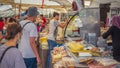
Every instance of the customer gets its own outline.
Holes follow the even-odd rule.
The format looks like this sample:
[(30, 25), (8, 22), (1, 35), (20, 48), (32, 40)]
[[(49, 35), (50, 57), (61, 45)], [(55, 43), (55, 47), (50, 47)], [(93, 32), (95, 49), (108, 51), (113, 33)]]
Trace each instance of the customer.
[(3, 37), (3, 29), (5, 25), (4, 21), (2, 17), (0, 17), (0, 43), (1, 45), (1, 41)]
[(55, 41), (57, 34), (57, 27), (59, 26), (63, 28), (66, 26), (67, 22), (67, 19), (65, 23), (59, 23), (61, 24), (58, 23), (59, 17), (59, 13), (55, 12), (53, 14), (53, 19), (50, 21), (49, 26), (48, 40), (49, 51), (48, 55), (47, 64), (47, 68), (50, 68), (51, 57), (50, 53), (56, 45), (56, 41)]
[[(4, 44), (0, 45), (0, 59), (1, 59), (1, 57), (3, 56), (2, 60), (1, 60), (0, 61), (0, 68), (26, 68), (22, 55), (18, 49), (16, 48), (15, 47), (17, 43), (17, 42), (20, 38), (21, 34), (21, 26), (19, 24), (15, 23), (9, 23), (7, 29), (6, 28), (7, 36), (6, 34), (7, 38), (5, 39), (9, 40)], [(6, 53), (5, 51), (8, 47), (9, 49), (6, 51)], [(10, 46), (12, 48), (9, 48)], [(3, 54), (5, 52), (4, 56)]]
[(2, 31), (5, 23), (4, 22), (3, 18), (1, 16), (0, 19), (0, 31)]
[(42, 29), (43, 31), (45, 29), (47, 22), (46, 18), (42, 15), (44, 14), (41, 14), (40, 16)]
[(36, 22), (37, 23), (35, 23), (37, 27), (37, 31), (40, 32), (41, 32), (41, 25), (42, 23), (40, 18), (38, 17), (37, 16)]
[(103, 34), (103, 38), (105, 39), (109, 36), (111, 35), (112, 37), (112, 41), (113, 51), (113, 55), (114, 59), (120, 62), (120, 16), (116, 16), (114, 17), (113, 17), (112, 21), (112, 25), (107, 32)]
[(0, 34), (4, 33), (3, 32), (3, 28), (5, 24), (3, 19), (4, 18), (0, 17)]
[(9, 18), (11, 17), (7, 18), (6, 18), (5, 22), (4, 20), (5, 24), (3, 28), (3, 34), (5, 38), (6, 30), (6, 29), (9, 23), (19, 23), (13, 18)]
[(21, 39), (18, 47), (22, 54), (24, 58), (25, 63), (27, 67), (28, 68), (37, 68), (37, 63), (40, 64), (41, 60), (40, 62), (40, 58), (36, 47), (37, 47), (36, 40), (38, 36), (37, 29), (37, 28), (34, 22), (36, 19), (38, 14), (39, 14), (36, 7), (29, 7), (28, 10), (27, 15), (27, 19), (20, 22), (20, 23), (22, 27), (23, 28), (22, 33)]

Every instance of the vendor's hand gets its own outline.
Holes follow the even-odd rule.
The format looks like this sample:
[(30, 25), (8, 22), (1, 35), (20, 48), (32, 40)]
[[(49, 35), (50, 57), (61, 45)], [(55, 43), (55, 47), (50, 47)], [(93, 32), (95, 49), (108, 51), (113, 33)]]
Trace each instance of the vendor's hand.
[(40, 57), (37, 57), (37, 65), (40, 65), (41, 64), (41, 60)]

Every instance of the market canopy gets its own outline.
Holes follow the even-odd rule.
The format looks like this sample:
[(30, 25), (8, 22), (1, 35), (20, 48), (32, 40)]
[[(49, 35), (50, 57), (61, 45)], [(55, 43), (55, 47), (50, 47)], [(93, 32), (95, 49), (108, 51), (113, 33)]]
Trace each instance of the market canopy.
[[(71, 6), (71, 2), (72, 4), (73, 0), (0, 0), (0, 3), (3, 4), (10, 4), (14, 7), (19, 8), (20, 4), (21, 1), (22, 5), (21, 3), (22, 9), (21, 7), (22, 10), (26, 9), (26, 6), (28, 8), (30, 6), (36, 6), (40, 8), (43, 4), (44, 2), (44, 7), (42, 7), (47, 9), (48, 8), (59, 9), (66, 8), (70, 8)], [(84, 4), (90, 7), (90, 5), (94, 7), (98, 7), (100, 5), (98, 4), (105, 3), (120, 3), (120, 0), (84, 0)]]
[[(13, 0), (15, 1), (11, 0), (0, 0), (0, 3), (3, 4), (10, 4), (14, 7), (19, 8), (20, 6), (20, 1), (21, 3), (21, 7), (22, 5), (21, 9), (23, 9), (23, 10), (31, 6), (35, 6), (41, 8), (43, 1), (42, 3), (43, 0), (33, 0), (35, 1), (31, 0)], [(48, 9), (46, 8), (51, 8), (56, 9), (61, 8), (59, 9), (66, 7), (66, 8), (71, 7), (71, 6), (70, 2), (68, 6), (68, 4), (66, 5), (62, 4), (64, 5), (60, 4), (60, 1), (59, 3), (54, 1), (44, 0), (44, 5), (43, 8)]]
[[(35, 6), (39, 8), (46, 9), (52, 9), (63, 12), (68, 11), (71, 9), (71, 5), (74, 0), (0, 0), (0, 4), (11, 5), (12, 5), (12, 9), (13, 8), (17, 9), (16, 8), (20, 10), (18, 11), (22, 10), (21, 11), (27, 10), (26, 9), (31, 6)], [(84, 0), (84, 2), (85, 6), (90, 7), (99, 7), (100, 3), (101, 4), (111, 3), (111, 7), (119, 7), (120, 6), (119, 2), (120, 4), (120, 0)], [(2, 11), (5, 10), (7, 10), (2, 8), (2, 10), (1, 8), (1, 6), (0, 8)]]
[(11, 5), (0, 5), (0, 17), (6, 17), (14, 15), (16, 13), (15, 10), (16, 9), (13, 9)]

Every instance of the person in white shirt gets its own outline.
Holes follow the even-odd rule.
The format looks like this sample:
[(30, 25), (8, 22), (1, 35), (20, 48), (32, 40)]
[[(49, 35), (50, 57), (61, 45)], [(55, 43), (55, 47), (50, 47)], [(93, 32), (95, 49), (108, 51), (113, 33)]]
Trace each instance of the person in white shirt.
[(36, 20), (38, 13), (37, 8), (35, 7), (29, 7), (28, 10), (27, 15), (27, 19), (20, 22), (21, 25), (23, 29), (22, 30), (22, 34), (20, 42), (18, 48), (21, 52), (25, 62), (27, 68), (37, 68), (37, 63), (40, 64), (40, 59), (36, 46), (38, 45), (35, 43), (38, 36), (37, 29), (37, 28), (34, 22)]
[(59, 19), (59, 13), (55, 12), (53, 14), (53, 19), (50, 21), (49, 26), (48, 39), (48, 45), (49, 49), (47, 63), (47, 68), (51, 68), (50, 67), (51, 58), (50, 60), (51, 57), (50, 53), (53, 49), (53, 48), (57, 46), (56, 43), (57, 29), (58, 25), (59, 26), (63, 28), (65, 27), (68, 21), (67, 18), (65, 23), (60, 23), (60, 25), (58, 21)]

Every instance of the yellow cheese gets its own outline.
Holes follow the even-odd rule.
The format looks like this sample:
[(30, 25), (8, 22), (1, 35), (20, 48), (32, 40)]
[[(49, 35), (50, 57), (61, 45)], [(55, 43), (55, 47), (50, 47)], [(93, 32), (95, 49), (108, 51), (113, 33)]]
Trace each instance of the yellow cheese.
[(71, 42), (69, 46), (70, 50), (76, 52), (82, 51), (84, 48), (85, 47), (81, 44), (75, 42)]
[(43, 43), (43, 42), (47, 42), (47, 37), (42, 37), (41, 39), (40, 37), (40, 42)]

